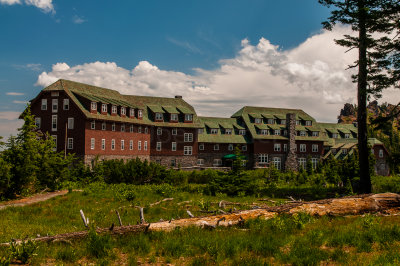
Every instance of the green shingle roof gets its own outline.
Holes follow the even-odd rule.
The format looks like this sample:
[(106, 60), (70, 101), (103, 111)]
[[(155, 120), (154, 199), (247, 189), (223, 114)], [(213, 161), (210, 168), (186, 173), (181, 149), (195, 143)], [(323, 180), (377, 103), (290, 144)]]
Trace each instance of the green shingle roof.
[[(222, 143), (243, 144), (250, 143), (250, 139), (248, 137), (238, 134), (238, 132), (232, 131), (232, 134), (225, 134), (219, 129), (217, 134), (211, 134), (205, 130), (202, 134), (198, 134), (198, 141), (206, 143)], [(238, 124), (236, 118), (229, 118), (207, 117), (199, 117), (200, 123), (205, 126), (212, 128), (220, 128), (220, 126), (224, 128), (232, 128), (243, 129), (243, 127)]]
[(178, 114), (179, 112), (176, 107), (172, 106), (163, 106), (163, 108), (167, 113), (174, 114)]
[(157, 105), (148, 105), (148, 108), (154, 113), (165, 113), (165, 112), (162, 108), (161, 106)]

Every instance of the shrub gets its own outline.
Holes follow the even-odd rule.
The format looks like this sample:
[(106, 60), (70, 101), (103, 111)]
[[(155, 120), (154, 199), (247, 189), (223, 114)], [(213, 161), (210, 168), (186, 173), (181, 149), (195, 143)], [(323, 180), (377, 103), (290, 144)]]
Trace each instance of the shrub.
[(97, 233), (94, 226), (92, 226), (89, 230), (86, 247), (87, 252), (92, 256), (96, 258), (102, 258), (108, 256), (112, 246), (111, 240), (110, 236), (106, 235), (102, 236), (98, 234)]

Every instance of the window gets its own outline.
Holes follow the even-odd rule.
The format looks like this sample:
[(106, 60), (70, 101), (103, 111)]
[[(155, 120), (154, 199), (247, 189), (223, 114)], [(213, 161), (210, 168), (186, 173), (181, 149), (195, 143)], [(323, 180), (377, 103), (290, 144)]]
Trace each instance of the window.
[(91, 121), (91, 129), (95, 129), (95, 121)]
[(210, 132), (212, 134), (217, 134), (218, 133), (218, 129), (212, 128)]
[(380, 149), (379, 152), (379, 158), (383, 158), (384, 157), (384, 153), (383, 149)]
[(287, 144), (283, 144), (283, 149), (286, 153), (287, 149)]
[(102, 112), (105, 113), (107, 112), (107, 104), (102, 104)]
[(170, 119), (172, 121), (178, 121), (178, 114), (171, 114)]
[(242, 147), (242, 151), (247, 151), (247, 145), (243, 145)]
[(312, 131), (312, 136), (314, 137), (318, 137), (319, 136), (319, 132), (317, 131)]
[(312, 126), (312, 121), (308, 120), (306, 120), (305, 123), (306, 126)]
[(37, 128), (40, 128), (41, 126), (41, 118), (39, 117), (35, 117), (35, 124)]
[(142, 110), (138, 110), (138, 117), (141, 118), (143, 117), (143, 111)]
[(125, 132), (125, 124), (122, 124), (121, 127), (121, 132)]
[(256, 124), (260, 124), (262, 121), (262, 119), (260, 118), (255, 118), (255, 122)]
[(97, 102), (91, 102), (91, 110), (96, 111), (97, 111)]
[(347, 133), (344, 135), (346, 139), (350, 138), (350, 134)]
[(219, 150), (219, 144), (214, 144), (213, 148), (214, 147), (213, 149), (215, 150)]
[(268, 133), (269, 133), (267, 129), (262, 129), (260, 132), (261, 135), (268, 135)]
[(126, 113), (126, 108), (125, 107), (121, 107), (121, 115), (124, 115), (125, 117)]
[(129, 128), (130, 133), (133, 133), (134, 129), (133, 125), (130, 125), (130, 130)]
[(130, 116), (133, 117), (135, 116), (135, 110), (132, 108), (130, 108)]
[(231, 151), (233, 151), (233, 144), (229, 144), (228, 146), (228, 150)]
[(243, 129), (242, 129), (240, 130), (239, 131), (239, 135), (245, 135), (246, 133), (247, 132)]
[(124, 150), (125, 146), (124, 144), (125, 144), (124, 140), (121, 140), (121, 150)]
[(192, 121), (193, 117), (192, 114), (185, 114), (185, 121)]
[(172, 135), (177, 135), (177, 128), (173, 128), (172, 131)]
[(176, 142), (172, 142), (172, 146), (171, 149), (172, 151), (176, 151), (177, 150), (177, 146)]
[(332, 138), (338, 138), (338, 134), (336, 133), (332, 133)]
[(303, 168), (301, 169), (306, 169), (306, 158), (299, 158), (299, 167)]
[(268, 162), (268, 155), (266, 154), (259, 154), (258, 158), (258, 162), (261, 164), (269, 163)]
[(53, 151), (56, 151), (57, 149), (57, 135), (51, 135), (52, 138), (54, 143)]
[(284, 136), (287, 136), (288, 135), (288, 131), (286, 130), (284, 130), (283, 133)]
[(203, 134), (204, 132), (204, 128), (199, 128), (198, 130), (198, 134)]
[(232, 134), (232, 129), (225, 129), (225, 134), (230, 135)]
[(58, 110), (58, 99), (52, 99), (52, 112), (57, 112)]
[(157, 128), (157, 135), (162, 135), (162, 128), (158, 127), (160, 128)]
[(112, 125), (112, 131), (115, 131), (116, 129), (115, 130), (116, 126), (114, 122)]
[(155, 119), (158, 120), (163, 120), (163, 114), (161, 113), (155, 113)]
[(68, 138), (67, 141), (67, 149), (73, 149), (73, 138)]
[(102, 139), (101, 145), (101, 149), (104, 150), (105, 150), (106, 144), (106, 140), (104, 139)]
[(57, 131), (57, 115), (52, 115), (52, 131)]
[(347, 154), (348, 150), (347, 152), (347, 149), (342, 149), (342, 154)]
[(157, 142), (156, 145), (156, 149), (157, 151), (161, 151), (161, 142)]
[(220, 159), (214, 159), (213, 162), (213, 166), (222, 166), (222, 160)]
[(95, 138), (91, 138), (91, 150), (94, 150), (95, 148)]
[(300, 136), (306, 136), (306, 134), (307, 136), (306, 131), (300, 131)]
[(117, 112), (117, 106), (113, 105), (112, 106), (112, 114), (116, 114)]
[(279, 157), (274, 157), (273, 160), (273, 164), (276, 169), (281, 170), (281, 158)]
[(141, 150), (142, 142), (140, 141), (138, 141), (138, 150)]
[(267, 120), (267, 124), (274, 124), (274, 119), (271, 119), (271, 118)]
[(192, 155), (192, 146), (184, 146), (184, 155)]
[(319, 162), (318, 158), (312, 158), (311, 160), (313, 169), (316, 169), (318, 164), (318, 160)]
[(63, 110), (69, 110), (69, 99), (64, 99), (63, 102)]
[(133, 140), (130, 140), (129, 143), (129, 150), (133, 150)]
[(312, 144), (312, 152), (318, 152), (318, 144)]
[(52, 93), (51, 91), (51, 96), (54, 97), (58, 97), (59, 96), (59, 92), (57, 91), (53, 91)]
[(281, 119), (281, 123), (279, 124), (284, 125), (286, 124), (286, 120), (285, 119)]
[(47, 110), (47, 99), (42, 99), (41, 104), (41, 110)]
[(281, 144), (277, 143), (279, 144), (274, 144), (274, 151), (281, 151)]
[(280, 129), (276, 129), (275, 131), (274, 129), (274, 135), (281, 135), (281, 130)]
[(199, 166), (204, 165), (204, 159), (198, 159), (197, 161), (197, 165), (201, 165)]
[(103, 122), (102, 125), (102, 130), (106, 130), (106, 122)]
[(148, 134), (148, 127), (145, 127), (144, 133), (147, 134)]
[(68, 118), (68, 129), (74, 129), (74, 118)]
[(300, 152), (306, 152), (306, 144), (300, 144)]
[(200, 143), (202, 144), (199, 144), (199, 150), (204, 150), (204, 143)]
[(148, 142), (146, 141), (144, 141), (144, 150), (147, 151), (147, 150), (148, 144), (147, 146)]
[(115, 150), (115, 139), (112, 139), (111, 142), (111, 150)]
[(176, 165), (176, 160), (175, 159), (171, 159), (170, 167), (171, 165), (171, 167), (175, 167)]
[(296, 125), (300, 125), (300, 123), (301, 125), (300, 120), (296, 120)]
[(142, 127), (140, 125), (138, 128), (138, 133), (142, 133)]
[(193, 133), (184, 133), (184, 142), (193, 142)]

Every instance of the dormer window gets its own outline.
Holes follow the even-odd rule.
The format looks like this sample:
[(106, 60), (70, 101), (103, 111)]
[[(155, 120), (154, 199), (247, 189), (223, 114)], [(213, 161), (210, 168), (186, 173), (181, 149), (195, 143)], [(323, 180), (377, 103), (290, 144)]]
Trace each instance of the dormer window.
[(347, 154), (348, 150), (347, 152), (347, 149), (342, 149), (342, 154)]
[(132, 107), (130, 110), (130, 116), (133, 117), (135, 116), (135, 111)]
[(97, 102), (91, 102), (91, 109), (92, 111), (96, 111), (97, 109)]
[(300, 120), (296, 120), (296, 125), (300, 125), (300, 123), (301, 125)]
[(225, 129), (225, 134), (230, 135), (232, 134), (232, 129)]
[(117, 112), (117, 106), (113, 105), (112, 106), (112, 114), (116, 114)]
[(171, 114), (170, 119), (172, 121), (178, 121), (178, 114)]
[(338, 134), (337, 133), (333, 133), (332, 136), (332, 138), (336, 138), (334, 139), (338, 138)]
[(281, 130), (280, 129), (276, 129), (275, 131), (274, 129), (274, 135), (281, 135)]
[(255, 118), (255, 123), (257, 124), (261, 124), (262, 123), (262, 119), (260, 118)]
[(306, 134), (307, 136), (306, 131), (300, 131), (300, 134), (298, 135), (302, 136), (306, 136)]
[(163, 114), (161, 113), (155, 113), (155, 120), (163, 120)]
[(239, 135), (245, 135), (246, 133), (247, 132), (243, 129), (242, 129), (240, 130), (239, 131)]
[(217, 134), (218, 133), (218, 129), (214, 128), (213, 127), (210, 131), (211, 134)]
[(138, 118), (142, 118), (143, 116), (143, 110), (138, 110)]
[(343, 136), (345, 136), (345, 140), (346, 139), (350, 138), (350, 135), (351, 134), (347, 133)]
[(308, 120), (305, 122), (306, 127), (307, 126), (312, 126), (312, 121)]
[(268, 119), (267, 123), (270, 124), (274, 124), (274, 119), (270, 119), (272, 118)]
[(191, 114), (185, 114), (185, 121), (192, 121), (193, 119), (193, 115)]
[(102, 104), (102, 111), (103, 113), (107, 113), (107, 104)]
[(269, 133), (267, 129), (262, 129), (260, 132), (261, 135), (268, 135)]
[(286, 120), (285, 119), (281, 119), (280, 123), (281, 125), (285, 125), (286, 124)]
[(125, 117), (126, 113), (126, 108), (125, 107), (121, 107), (121, 115), (124, 115)]
[(317, 131), (313, 131), (312, 134), (313, 137), (318, 137), (319, 136), (319, 132)]

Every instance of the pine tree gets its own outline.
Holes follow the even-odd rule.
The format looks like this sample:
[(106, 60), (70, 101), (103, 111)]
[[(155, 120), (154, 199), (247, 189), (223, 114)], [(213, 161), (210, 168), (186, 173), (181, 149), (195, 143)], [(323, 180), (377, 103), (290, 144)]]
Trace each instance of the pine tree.
[[(331, 30), (336, 23), (339, 23), (351, 26), (352, 30), (358, 33), (357, 38), (346, 34), (343, 39), (335, 40), (337, 44), (351, 49), (358, 48), (358, 59), (351, 68), (358, 67), (358, 74), (353, 76), (353, 81), (357, 83), (357, 102), (358, 110), (357, 114), (358, 130), (358, 142), (360, 177), (360, 186), (359, 193), (371, 193), (371, 179), (369, 171), (370, 168), (367, 131), (367, 111), (366, 106), (368, 98), (371, 94), (379, 98), (383, 89), (392, 86), (399, 86), (398, 82), (400, 75), (400, 43), (399, 39), (400, 27), (399, 17), (400, 9), (400, 4), (398, 0), (319, 0), (319, 3), (328, 7), (332, 6), (335, 8), (326, 22), (323, 22), (324, 28)], [(376, 33), (384, 35), (383, 37), (376, 37)]]

